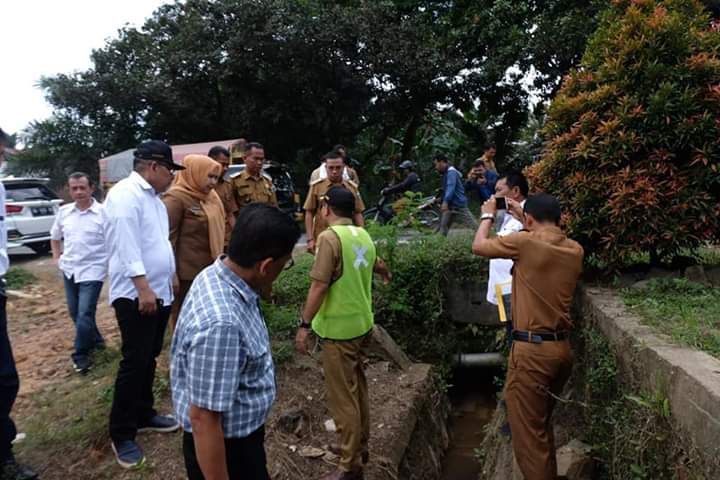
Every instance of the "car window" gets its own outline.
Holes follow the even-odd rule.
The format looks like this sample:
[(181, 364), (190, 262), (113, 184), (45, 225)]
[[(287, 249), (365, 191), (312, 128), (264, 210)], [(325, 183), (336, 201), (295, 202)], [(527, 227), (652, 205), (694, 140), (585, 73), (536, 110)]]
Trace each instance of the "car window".
[(52, 200), (58, 198), (53, 191), (49, 189), (46, 185), (40, 184), (33, 184), (13, 183), (5, 185), (6, 191), (6, 200), (12, 202), (18, 202), (38, 200)]

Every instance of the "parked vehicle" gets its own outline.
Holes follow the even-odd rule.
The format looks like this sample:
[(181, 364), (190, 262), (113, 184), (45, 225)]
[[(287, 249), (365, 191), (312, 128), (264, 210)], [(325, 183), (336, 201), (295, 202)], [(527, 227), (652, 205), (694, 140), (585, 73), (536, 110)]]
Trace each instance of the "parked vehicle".
[[(300, 195), (298, 194), (291, 176), (283, 164), (271, 161), (264, 164), (263, 169), (263, 175), (270, 180), (271, 180), (275, 188), (279, 207), (281, 210), (299, 220), (302, 220), (302, 212), (301, 208)], [(234, 164), (229, 166), (225, 176), (225, 180), (229, 181), (244, 171), (246, 165), (242, 164)]]
[(10, 252), (20, 247), (28, 247), (38, 253), (46, 253), (50, 251), (50, 231), (62, 201), (48, 186), (49, 178), (16, 178), (8, 177), (1, 179), (6, 191), (6, 208), (5, 217), (8, 239), (8, 248)]
[[(413, 219), (418, 221), (420, 225), (428, 228), (435, 229), (439, 224), (441, 215), (438, 200), (440, 195), (436, 194), (431, 196), (424, 197), (419, 200), (419, 204), (413, 205), (411, 215)], [(389, 201), (389, 196), (385, 195), (381, 195), (376, 205), (365, 210), (363, 214), (365, 221), (374, 221), (381, 224), (386, 224), (395, 217), (396, 213)]]

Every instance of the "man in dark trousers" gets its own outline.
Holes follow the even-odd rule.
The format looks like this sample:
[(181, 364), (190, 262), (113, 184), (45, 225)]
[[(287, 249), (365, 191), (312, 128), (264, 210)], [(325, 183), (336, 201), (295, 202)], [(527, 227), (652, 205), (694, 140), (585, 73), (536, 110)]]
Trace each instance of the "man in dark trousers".
[(227, 256), (222, 256), (198, 275), (188, 293), (173, 337), (171, 374), (173, 402), (184, 430), (183, 451), (189, 480), (216, 479), (269, 480), (264, 447), (264, 425), (275, 398), (275, 376), (269, 336), (259, 301), (261, 292), (270, 292), (272, 284), (285, 267), (292, 264), (291, 253), (300, 235), (300, 229), (294, 221), (275, 207), (256, 203), (242, 209), (232, 234)]
[(495, 196), (483, 204), (481, 223), (472, 246), (473, 254), (491, 258), (505, 258), (514, 260), (512, 279), (512, 295), (513, 341), (508, 364), (508, 372), (504, 395), (506, 403), (515, 457), (525, 478), (529, 480), (555, 480), (557, 473), (554, 438), (551, 417), (555, 396), (560, 394), (571, 372), (572, 356), (569, 341), (569, 334), (572, 324), (570, 309), (575, 289), (582, 270), (583, 250), (578, 243), (566, 237), (559, 226), (561, 211), (559, 202), (549, 194), (538, 194), (528, 198), (523, 207), (517, 202), (507, 198), (510, 210), (517, 216), (524, 219), (525, 231), (490, 238), (490, 231), (496, 211)]
[(354, 193), (340, 185), (328, 189), (321, 213), (329, 227), (318, 235), (314, 262), (310, 275), (312, 280), (296, 337), (296, 349), (301, 353), (306, 353), (310, 328), (322, 341), (322, 362), (329, 408), (339, 432), (341, 440), (339, 447), (333, 448), (340, 456), (339, 469), (325, 476), (322, 480), (363, 480), (363, 463), (368, 462), (369, 416), (369, 404), (366, 380), (363, 370), (363, 350), (367, 347), (374, 324), (371, 293), (373, 272), (380, 274), (387, 284), (390, 280), (390, 273), (382, 260), (376, 257), (375, 247), (369, 234), (360, 226), (352, 225), (357, 198)]
[[(5, 221), (5, 188), (0, 181), (0, 480), (29, 480), (37, 478), (37, 474), (28, 468), (17, 463), (12, 452), (12, 443), (17, 433), (10, 415), (19, 387), (19, 379), (16, 368), (7, 329), (6, 301), (7, 301), (4, 278), (9, 266), (9, 259), (7, 251), (7, 231)], [(4, 160), (4, 152), (8, 140), (6, 135), (0, 128), (0, 166)]]
[(148, 141), (139, 145), (134, 154), (134, 171), (126, 178), (117, 183), (108, 193), (105, 204), (105, 237), (109, 259), (109, 301), (115, 311), (122, 339), (122, 357), (116, 379), (109, 428), (111, 443), (117, 462), (124, 468), (138, 467), (144, 463), (145, 457), (135, 439), (137, 433), (145, 431), (172, 432), (180, 427), (173, 417), (159, 415), (154, 408), (153, 385), (157, 358), (161, 351), (175, 291), (179, 286), (175, 274), (174, 254), (169, 239), (169, 222), (167, 210), (158, 196), (171, 185), (176, 170), (185, 168), (173, 162), (171, 147), (160, 141)]
[(443, 236), (447, 236), (451, 226), (456, 218), (462, 222), (473, 228), (477, 228), (478, 224), (475, 218), (469, 210), (467, 206), (467, 202), (462, 175), (454, 166), (450, 165), (447, 157), (443, 154), (436, 154), (433, 161), (435, 168), (442, 176), (442, 182), (443, 196), (441, 208), (441, 220), (438, 230)]

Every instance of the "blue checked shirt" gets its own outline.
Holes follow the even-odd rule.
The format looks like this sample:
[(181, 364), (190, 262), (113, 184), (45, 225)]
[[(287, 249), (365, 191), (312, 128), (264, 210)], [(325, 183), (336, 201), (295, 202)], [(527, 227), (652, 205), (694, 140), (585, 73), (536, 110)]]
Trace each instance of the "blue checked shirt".
[(189, 414), (191, 404), (212, 411), (222, 413), (223, 431), (226, 438), (246, 437), (264, 424), (275, 398), (276, 390), (274, 368), (270, 350), (269, 336), (259, 305), (259, 296), (225, 265), (220, 257), (196, 277), (184, 302), (173, 339), (171, 353), (171, 384), (173, 403), (177, 416), (185, 431), (192, 432)]

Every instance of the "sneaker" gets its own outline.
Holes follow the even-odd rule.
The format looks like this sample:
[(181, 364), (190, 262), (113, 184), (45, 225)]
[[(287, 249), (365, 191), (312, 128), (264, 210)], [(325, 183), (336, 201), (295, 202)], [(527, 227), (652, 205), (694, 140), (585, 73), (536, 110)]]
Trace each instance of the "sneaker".
[(180, 424), (171, 416), (156, 415), (137, 429), (139, 433), (146, 432), (155, 432), (168, 433), (176, 431), (180, 428)]
[(112, 449), (114, 453), (118, 464), (122, 467), (128, 469), (137, 468), (143, 465), (145, 458), (143, 453), (138, 444), (130, 440), (117, 441), (119, 442), (111, 441)]
[(0, 469), (0, 480), (34, 480), (38, 478), (38, 474), (28, 467), (17, 463), (13, 458), (4, 463)]
[(78, 357), (73, 359), (73, 364), (75, 372), (79, 373), (84, 375), (84, 374), (88, 373), (91, 367), (91, 363), (89, 357)]

